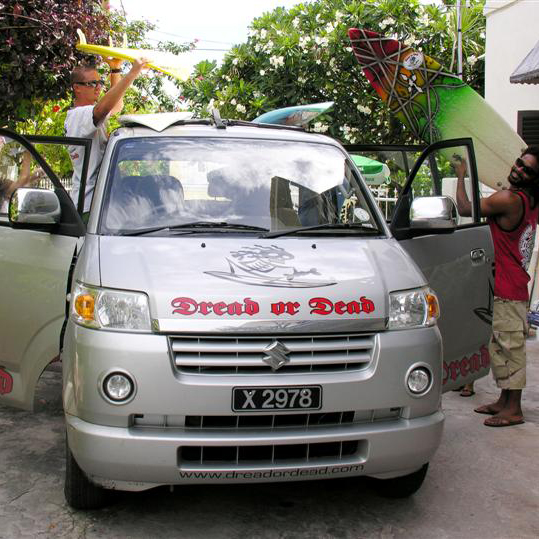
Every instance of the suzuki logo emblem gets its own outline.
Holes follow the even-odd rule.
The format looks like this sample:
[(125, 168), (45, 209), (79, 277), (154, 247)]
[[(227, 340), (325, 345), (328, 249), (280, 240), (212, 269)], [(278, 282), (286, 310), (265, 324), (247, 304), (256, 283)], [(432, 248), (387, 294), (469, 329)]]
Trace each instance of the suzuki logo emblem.
[(264, 349), (264, 351), (267, 355), (263, 356), (262, 360), (267, 364), (275, 371), (277, 370), (290, 361), (289, 355), (290, 351), (285, 345), (278, 341), (274, 341), (273, 343)]

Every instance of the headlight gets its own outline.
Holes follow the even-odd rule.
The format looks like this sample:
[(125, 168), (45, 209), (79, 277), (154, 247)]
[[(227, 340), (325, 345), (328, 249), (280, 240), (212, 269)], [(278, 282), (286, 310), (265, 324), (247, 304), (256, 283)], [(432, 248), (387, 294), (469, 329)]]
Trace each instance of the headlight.
[(71, 315), (75, 322), (81, 325), (97, 329), (149, 332), (151, 328), (147, 295), (139, 292), (131, 292), (95, 287), (91, 287), (76, 283), (71, 296)]
[(435, 324), (439, 314), (438, 300), (434, 292), (429, 288), (424, 288), (390, 293), (389, 302), (389, 314), (388, 329), (406, 329), (431, 326)]

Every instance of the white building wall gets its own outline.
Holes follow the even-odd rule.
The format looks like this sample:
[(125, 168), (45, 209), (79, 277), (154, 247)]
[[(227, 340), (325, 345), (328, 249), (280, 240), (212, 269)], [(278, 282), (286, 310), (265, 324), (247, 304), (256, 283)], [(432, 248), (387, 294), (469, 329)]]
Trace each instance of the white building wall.
[(522, 110), (539, 110), (539, 85), (523, 84), (510, 84), (509, 77), (539, 40), (539, 0), (487, 0), (484, 10), (486, 18), (485, 90), (485, 98), (504, 119), (516, 130), (517, 126), (517, 111)]

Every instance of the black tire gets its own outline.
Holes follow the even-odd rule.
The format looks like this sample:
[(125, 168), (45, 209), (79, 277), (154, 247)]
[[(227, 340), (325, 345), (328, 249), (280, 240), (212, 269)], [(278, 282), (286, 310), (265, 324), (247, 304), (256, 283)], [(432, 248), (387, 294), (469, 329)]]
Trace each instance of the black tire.
[(369, 484), (374, 491), (381, 496), (388, 498), (404, 498), (412, 495), (419, 490), (423, 483), (428, 469), (428, 462), (417, 471), (404, 476), (388, 479), (383, 479), (369, 478)]
[(90, 482), (75, 460), (66, 441), (66, 467), (64, 493), (66, 501), (72, 508), (84, 510), (97, 509), (101, 508), (111, 503), (112, 499), (112, 491), (97, 486)]

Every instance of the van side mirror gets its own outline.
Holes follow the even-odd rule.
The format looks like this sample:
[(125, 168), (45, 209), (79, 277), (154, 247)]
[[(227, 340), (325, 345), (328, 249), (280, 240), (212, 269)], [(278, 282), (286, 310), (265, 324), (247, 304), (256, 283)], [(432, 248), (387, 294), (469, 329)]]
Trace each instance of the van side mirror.
[(449, 196), (432, 196), (430, 197), (418, 197), (413, 200), (410, 211), (410, 228), (415, 230), (436, 231), (451, 231), (456, 228), (458, 221), (458, 214), (455, 202)]
[(10, 200), (8, 213), (10, 222), (16, 225), (55, 225), (60, 222), (61, 214), (60, 202), (55, 192), (47, 189), (25, 188), (18, 188), (12, 195)]

